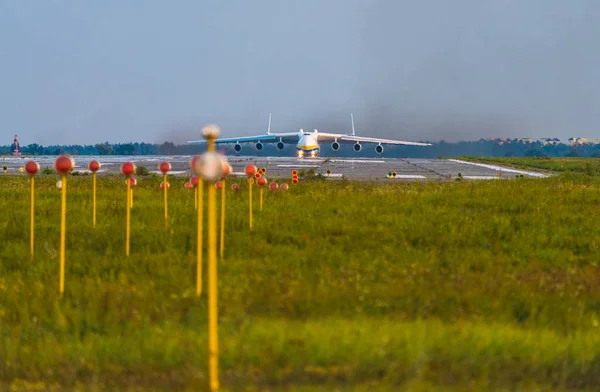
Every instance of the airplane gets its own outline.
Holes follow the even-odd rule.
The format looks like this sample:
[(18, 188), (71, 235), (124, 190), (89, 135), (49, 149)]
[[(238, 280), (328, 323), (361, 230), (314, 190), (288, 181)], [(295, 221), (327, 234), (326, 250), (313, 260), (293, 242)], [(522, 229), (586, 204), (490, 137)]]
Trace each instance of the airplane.
[[(362, 151), (362, 144), (376, 144), (375, 149), (376, 153), (382, 154), (384, 150), (383, 145), (400, 145), (423, 146), (431, 146), (431, 143), (424, 143), (356, 136), (353, 117), (351, 113), (352, 134), (342, 134), (326, 133), (320, 132), (316, 129), (312, 132), (308, 132), (301, 129), (297, 132), (281, 133), (271, 133), (271, 114), (269, 114), (269, 120), (266, 134), (262, 135), (218, 139), (214, 142), (218, 144), (235, 144), (234, 149), (237, 154), (243, 149), (241, 143), (255, 143), (255, 149), (260, 152), (263, 148), (265, 143), (276, 143), (277, 148), (281, 150), (287, 144), (296, 144), (298, 158), (310, 157), (314, 158), (318, 156), (320, 151), (319, 141), (332, 141), (331, 148), (333, 151), (337, 151), (341, 148), (341, 143), (354, 143), (353, 149), (356, 153)], [(207, 140), (199, 140), (197, 141), (188, 141), (187, 144), (205, 144)]]

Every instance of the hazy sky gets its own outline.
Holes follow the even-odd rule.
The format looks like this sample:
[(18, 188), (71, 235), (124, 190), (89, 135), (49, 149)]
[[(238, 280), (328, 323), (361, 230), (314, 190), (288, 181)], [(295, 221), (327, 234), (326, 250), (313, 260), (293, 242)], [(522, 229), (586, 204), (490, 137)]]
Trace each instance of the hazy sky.
[(571, 136), (600, 137), (600, 49), (600, 1), (594, 0), (256, 0), (132, 1), (0, 0), (0, 144), (9, 144), (14, 133), (20, 133), (21, 143), (62, 144), (139, 141), (158, 142), (197, 139), (204, 123), (218, 122), (225, 136), (261, 134), (265, 130), (269, 111), (273, 113), (272, 131), (294, 131), (301, 128), (344, 133), (350, 129), (349, 113), (354, 112), (358, 134), (414, 140), (467, 140), (493, 136), (524, 137), (556, 136), (565, 139)]

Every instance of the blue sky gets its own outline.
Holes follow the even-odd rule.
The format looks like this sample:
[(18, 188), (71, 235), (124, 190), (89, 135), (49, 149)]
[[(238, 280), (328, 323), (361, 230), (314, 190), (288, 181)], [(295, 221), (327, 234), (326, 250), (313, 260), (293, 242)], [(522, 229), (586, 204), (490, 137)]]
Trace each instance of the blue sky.
[(115, 1), (0, 0), (0, 144), (9, 144), (14, 133), (19, 133), (22, 144), (81, 143), (144, 141), (151, 142), (196, 140), (204, 123), (219, 123), (225, 136), (260, 134), (265, 128), (269, 111), (273, 113), (273, 131), (293, 131), (301, 128), (343, 133), (350, 128), (348, 113), (354, 112), (358, 133), (412, 140), (467, 140), (487, 137), (600, 136), (600, 52), (595, 41), (600, 35), (600, 2), (592, 0), (455, 0), (451, 1), (351, 0), (291, 0)]

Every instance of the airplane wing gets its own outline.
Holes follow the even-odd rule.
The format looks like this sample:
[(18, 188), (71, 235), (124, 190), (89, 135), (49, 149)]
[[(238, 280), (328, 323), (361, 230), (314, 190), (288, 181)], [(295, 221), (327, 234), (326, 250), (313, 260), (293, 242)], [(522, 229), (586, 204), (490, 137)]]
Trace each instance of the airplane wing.
[[(285, 133), (269, 134), (253, 136), (248, 136), (233, 138), (222, 138), (215, 141), (217, 144), (240, 143), (261, 142), (264, 143), (275, 143), (281, 140), (284, 142), (298, 142), (298, 133), (294, 132), (295, 133)], [(205, 144), (207, 140), (199, 140), (197, 141), (188, 141), (187, 144)]]
[(348, 143), (352, 142), (367, 143), (385, 144), (394, 145), (401, 145), (424, 146), (431, 146), (432, 144), (428, 143), (424, 143), (405, 141), (401, 141), (395, 140), (365, 137), (342, 134), (324, 133), (318, 132), (318, 140), (336, 140), (341, 143), (345, 142)]

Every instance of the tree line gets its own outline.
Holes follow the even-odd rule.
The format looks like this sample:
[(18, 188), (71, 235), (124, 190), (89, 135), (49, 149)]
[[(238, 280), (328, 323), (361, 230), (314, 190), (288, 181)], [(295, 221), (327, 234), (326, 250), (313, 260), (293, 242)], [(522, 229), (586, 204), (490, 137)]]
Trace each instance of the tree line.
[[(327, 143), (321, 144), (321, 156), (350, 157), (356, 156), (369, 157), (380, 157), (436, 158), (441, 157), (474, 156), (535, 157), (600, 157), (600, 144), (589, 144), (574, 146), (563, 144), (552, 144), (544, 145), (540, 142), (524, 142), (516, 139), (501, 144), (495, 141), (482, 139), (477, 141), (450, 142), (440, 141), (429, 147), (403, 146), (386, 146), (383, 155), (376, 154), (374, 145), (363, 144), (363, 150), (358, 153), (354, 152), (351, 144), (342, 146), (341, 150), (334, 152)], [(110, 143), (106, 142), (93, 145), (53, 145), (45, 146), (37, 144), (32, 144), (20, 147), (20, 151), (25, 155), (35, 156), (68, 154), (73, 155), (191, 155), (204, 152), (207, 147), (196, 145), (179, 145), (169, 142), (165, 142), (161, 144), (145, 143)], [(246, 143), (239, 155), (295, 156), (296, 145), (288, 143), (281, 151), (272, 144), (265, 144), (261, 152), (257, 151), (252, 143)], [(228, 154), (234, 154), (233, 145), (218, 145), (218, 151)], [(0, 149), (0, 154), (9, 156), (12, 152), (12, 145), (2, 145)]]

